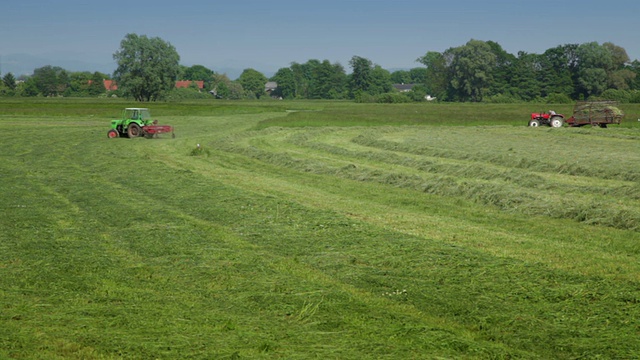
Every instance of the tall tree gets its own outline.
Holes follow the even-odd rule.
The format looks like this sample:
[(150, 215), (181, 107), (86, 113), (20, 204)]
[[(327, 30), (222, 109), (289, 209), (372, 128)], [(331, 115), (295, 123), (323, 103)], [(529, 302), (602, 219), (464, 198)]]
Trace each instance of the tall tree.
[(217, 98), (224, 99), (238, 100), (243, 98), (244, 94), (244, 90), (240, 84), (236, 81), (230, 80), (226, 74), (216, 74), (212, 75), (213, 80), (212, 85), (212, 92)]
[(344, 72), (344, 68), (339, 64), (331, 64), (328, 60), (324, 60), (320, 63), (314, 64), (311, 70), (311, 82), (310, 97), (320, 99), (331, 99), (342, 98), (344, 90), (344, 85), (346, 81), (346, 75)]
[(48, 65), (35, 69), (32, 78), (39, 93), (44, 96), (57, 96), (62, 94), (67, 86), (69, 80), (67, 72), (63, 69), (59, 67), (54, 67), (50, 65)]
[(164, 92), (168, 92), (175, 87), (175, 82), (179, 69), (179, 63), (180, 57), (173, 45), (157, 37), (149, 38), (145, 35), (139, 35), (130, 33), (121, 41), (119, 50), (114, 53), (113, 57), (118, 64), (114, 77), (125, 96), (130, 96), (139, 101), (154, 101), (160, 99)]
[(261, 96), (265, 94), (265, 85), (267, 81), (265, 75), (254, 69), (249, 68), (244, 70), (238, 78), (238, 82), (242, 85), (243, 89), (256, 98), (260, 98)]
[(347, 97), (346, 88), (348, 80), (344, 67), (339, 63), (337, 62), (331, 65), (332, 69), (330, 81), (331, 81), (331, 85), (328, 94), (330, 99), (342, 99)]
[(378, 65), (374, 65), (373, 69), (371, 71), (371, 82), (367, 92), (371, 95), (377, 95), (389, 92), (392, 90), (393, 86), (392, 87), (391, 75), (389, 71), (385, 69)]
[(211, 89), (213, 81), (213, 77), (214, 71), (209, 69), (202, 65), (193, 65), (193, 66), (185, 68), (183, 74), (184, 80), (199, 81), (204, 81), (204, 89)]
[(410, 82), (410, 83), (424, 85), (426, 84), (427, 76), (427, 69), (424, 67), (417, 67), (409, 70)]
[(104, 80), (108, 78), (105, 74), (98, 72), (94, 72), (91, 77), (91, 81), (88, 90), (89, 95), (94, 96), (96, 96), (105, 93), (106, 91), (104, 84)]
[(638, 60), (634, 60), (625, 68), (627, 69), (633, 73), (633, 79), (631, 82), (631, 89), (634, 90), (640, 90), (640, 61)]
[(2, 80), (5, 86), (11, 90), (15, 90), (17, 86), (15, 77), (14, 77), (13, 73), (9, 72), (3, 76)]
[(457, 99), (463, 101), (472, 101), (477, 102), (482, 100), (488, 87), (493, 79), (492, 72), (495, 67), (496, 61), (496, 56), (492, 51), (490, 45), (483, 41), (472, 39), (463, 46), (449, 49), (444, 53), (450, 56), (449, 68), (451, 72), (451, 77), (450, 84)]
[(354, 97), (359, 93), (367, 93), (371, 85), (372, 81), (372, 77), (373, 63), (368, 59), (358, 56), (353, 56), (349, 62), (350, 67), (352, 68), (352, 72), (350, 80), (350, 88), (351, 96)]
[(274, 75), (270, 80), (277, 83), (277, 87), (274, 91), (274, 95), (281, 97), (285, 99), (291, 99), (295, 97), (295, 84), (293, 71), (289, 68), (280, 68)]
[(530, 101), (541, 96), (541, 85), (538, 78), (538, 72), (540, 56), (536, 54), (531, 54), (521, 51), (518, 54), (511, 71), (510, 93), (526, 101)]
[[(64, 96), (85, 97), (89, 95), (89, 88), (94, 85), (91, 81), (91, 74), (88, 72), (73, 72), (69, 74), (69, 82), (68, 86), (65, 91)], [(103, 87), (102, 80), (101, 78), (99, 86)]]
[(397, 70), (391, 73), (391, 81), (395, 84), (408, 84), (412, 83), (411, 75), (410, 75), (409, 71), (405, 70)]
[(447, 66), (446, 60), (443, 54), (435, 51), (429, 51), (423, 56), (417, 59), (416, 61), (426, 66), (424, 83), (427, 93), (445, 101), (449, 85), (449, 72)]
[(489, 89), (491, 95), (502, 94), (508, 94), (512, 96), (518, 96), (517, 89), (512, 88), (513, 81), (514, 69), (517, 60), (515, 56), (507, 52), (497, 43), (493, 41), (487, 41), (487, 45), (489, 45), (491, 51), (495, 56), (496, 61), (493, 67), (491, 76), (492, 80)]
[(578, 91), (585, 97), (592, 95), (598, 95), (607, 89), (608, 78), (607, 74), (613, 71), (614, 68), (613, 55), (611, 51), (605, 47), (600, 45), (596, 42), (583, 43), (577, 48), (576, 52), (578, 56)]
[(553, 94), (562, 94), (573, 97), (576, 95), (575, 84), (577, 80), (578, 57), (576, 52), (579, 44), (567, 44), (548, 49), (539, 57), (539, 61), (537, 65), (538, 78), (541, 88), (541, 96), (547, 96)]
[(611, 53), (612, 61), (612, 69), (607, 73), (608, 81), (608, 87), (621, 90), (627, 90), (631, 88), (637, 75), (633, 70), (629, 68), (630, 60), (625, 49), (610, 42), (606, 42), (601, 45)]

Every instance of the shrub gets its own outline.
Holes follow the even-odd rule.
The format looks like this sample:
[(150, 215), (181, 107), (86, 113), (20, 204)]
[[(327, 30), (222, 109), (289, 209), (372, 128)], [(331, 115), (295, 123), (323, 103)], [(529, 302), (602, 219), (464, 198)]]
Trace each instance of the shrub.
[(632, 95), (632, 93), (626, 90), (610, 89), (608, 89), (603, 92), (599, 98), (602, 100), (612, 100), (616, 101), (620, 103), (629, 103), (631, 99)]
[(190, 156), (203, 156), (207, 157), (210, 155), (210, 151), (203, 146), (199, 144), (197, 144), (195, 148), (192, 149), (189, 153)]
[(518, 96), (505, 94), (497, 94), (492, 96), (485, 99), (485, 102), (489, 103), (504, 104), (509, 104), (522, 102), (522, 101)]
[(630, 92), (630, 96), (629, 101), (631, 103), (640, 103), (640, 90), (634, 90)]
[(406, 103), (413, 102), (413, 100), (408, 96), (403, 93), (383, 93), (385, 94), (381, 94), (374, 96), (374, 101), (377, 103)]
[(573, 103), (573, 101), (568, 95), (559, 93), (552, 93), (554, 94), (549, 94), (546, 98), (546, 103), (553, 104), (568, 104)]

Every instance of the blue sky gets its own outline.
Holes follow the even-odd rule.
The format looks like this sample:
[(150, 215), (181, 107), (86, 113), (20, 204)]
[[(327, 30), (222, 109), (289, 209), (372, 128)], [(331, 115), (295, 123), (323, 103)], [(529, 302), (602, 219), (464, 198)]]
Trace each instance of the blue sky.
[(536, 1), (504, 0), (467, 1), (369, 0), (327, 0), (323, 1), (289, 0), (178, 1), (114, 0), (100, 2), (73, 0), (11, 0), (0, 3), (0, 70), (5, 74), (11, 66), (9, 59), (15, 54), (25, 54), (44, 59), (56, 66), (73, 61), (103, 66), (92, 70), (116, 69), (112, 56), (127, 33), (159, 37), (175, 46), (184, 65), (201, 64), (217, 72), (227, 69), (242, 69), (250, 67), (268, 74), (295, 61), (302, 63), (312, 58), (340, 63), (348, 70), (348, 61), (355, 55), (362, 56), (387, 69), (420, 67), (415, 60), (429, 51), (441, 51), (464, 44), (471, 39), (496, 41), (508, 52), (515, 55), (520, 51), (539, 53), (558, 45), (591, 42), (611, 42), (626, 49), (631, 59), (640, 59), (639, 21), (640, 1), (631, 0), (585, 1), (540, 0)]

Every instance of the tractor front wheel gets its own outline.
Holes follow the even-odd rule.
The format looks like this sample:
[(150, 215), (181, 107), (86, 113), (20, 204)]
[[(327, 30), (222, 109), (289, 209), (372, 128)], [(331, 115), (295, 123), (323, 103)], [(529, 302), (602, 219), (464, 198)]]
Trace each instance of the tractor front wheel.
[(127, 131), (127, 133), (129, 138), (134, 138), (142, 135), (142, 131), (141, 127), (137, 124), (136, 123), (132, 123), (128, 126)]
[(119, 137), (119, 135), (118, 131), (114, 129), (110, 129), (107, 134), (108, 138), (110, 138), (110, 139)]
[(530, 121), (529, 124), (530, 127), (539, 127), (540, 125), (540, 121), (536, 119), (534, 119)]

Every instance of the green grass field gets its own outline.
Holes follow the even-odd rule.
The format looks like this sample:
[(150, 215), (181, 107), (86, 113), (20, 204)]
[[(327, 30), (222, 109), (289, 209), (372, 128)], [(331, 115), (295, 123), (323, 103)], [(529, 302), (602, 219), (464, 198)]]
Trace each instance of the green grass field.
[[(627, 105), (625, 123), (607, 128), (527, 128), (528, 112), (549, 110), (538, 105), (428, 104), (379, 105), (342, 102), (195, 102), (146, 104), (160, 123), (175, 125), (176, 139), (107, 139), (109, 120), (118, 116), (123, 107), (138, 105), (120, 100), (0, 100), (0, 359), (280, 359), (628, 359), (640, 357), (640, 114), (640, 106)], [(571, 105), (561, 105), (554, 110), (570, 114)]]

